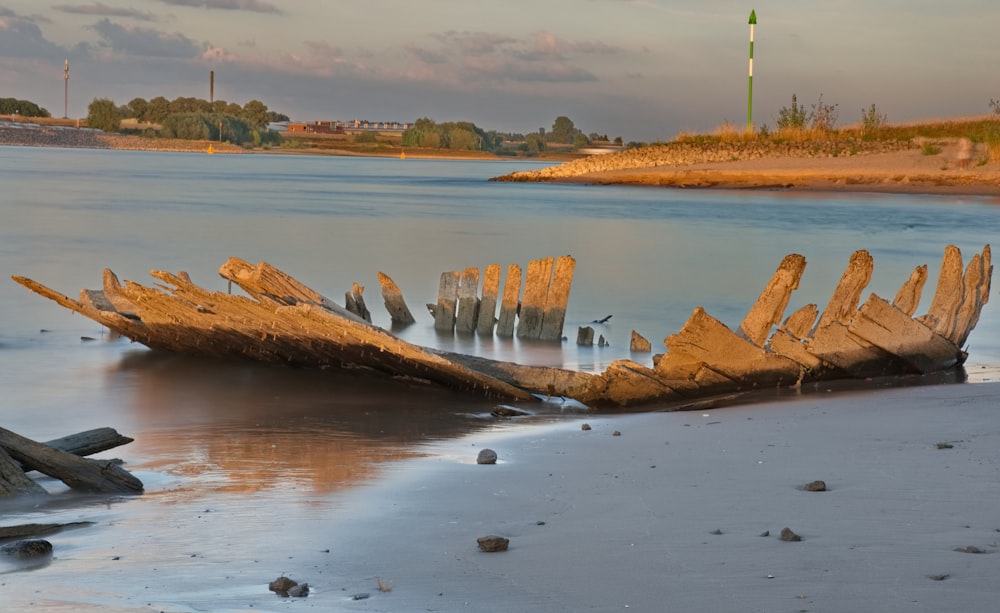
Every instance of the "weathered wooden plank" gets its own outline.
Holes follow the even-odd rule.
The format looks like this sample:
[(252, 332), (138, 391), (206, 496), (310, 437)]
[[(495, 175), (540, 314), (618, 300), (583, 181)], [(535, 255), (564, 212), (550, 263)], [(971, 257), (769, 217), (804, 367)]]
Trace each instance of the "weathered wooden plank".
[(405, 301), (401, 291), (395, 282), (387, 275), (382, 272), (378, 272), (378, 277), (385, 306), (389, 314), (393, 326), (409, 326), (416, 322), (412, 314)]
[(78, 456), (87, 456), (131, 443), (134, 439), (120, 434), (112, 427), (102, 427), (76, 433), (57, 439), (44, 442), (45, 445), (71, 453)]
[(462, 271), (458, 294), (458, 309), (455, 327), (457, 333), (470, 334), (474, 332), (477, 324), (479, 309), (479, 300), (478, 296), (479, 284), (479, 268), (469, 267)]
[[(260, 262), (255, 266), (238, 258), (231, 258), (219, 268), (219, 275), (234, 283), (259, 302), (274, 302), (281, 305), (292, 306), (303, 302), (319, 305), (326, 309), (346, 317), (359, 318), (320, 293), (310, 288), (285, 272), (265, 262)], [(179, 274), (181, 280), (189, 283), (190, 279)]]
[(953, 245), (947, 245), (943, 256), (935, 293), (927, 313), (917, 318), (921, 322), (927, 325), (938, 334), (950, 338), (955, 328), (955, 319), (959, 308), (964, 298), (963, 265), (960, 249)]
[(536, 260), (530, 261), (527, 269), (524, 293), (521, 304), (516, 333), (518, 338), (529, 339), (539, 339), (541, 332), (545, 306), (551, 280), (554, 258), (543, 258)]
[(602, 375), (605, 385), (601, 395), (607, 398), (615, 398), (615, 406), (624, 406), (655, 401), (659, 402), (676, 400), (685, 396), (670, 386), (668, 381), (663, 380), (656, 371), (643, 366), (629, 360), (618, 360), (611, 363)]
[(651, 351), (651, 345), (650, 341), (634, 330), (631, 332), (630, 345), (630, 351), (634, 353), (647, 353)]
[(496, 329), (496, 335), (501, 338), (510, 338), (514, 336), (516, 318), (519, 311), (522, 274), (521, 266), (514, 264), (510, 264), (507, 271), (499, 318)]
[(457, 271), (441, 272), (437, 301), (434, 312), (435, 322), (435, 330), (440, 332), (453, 333), (455, 326), (458, 294), (460, 282), (460, 275)]
[(964, 358), (960, 349), (950, 341), (932, 331), (925, 325), (912, 319), (909, 315), (875, 294), (871, 294), (849, 326), (850, 332), (887, 352), (905, 361), (917, 372), (926, 373), (945, 370), (959, 364)]
[(766, 386), (776, 384), (793, 384), (799, 375), (799, 365), (791, 360), (768, 352), (738, 335), (698, 306), (679, 332), (666, 338), (664, 342), (668, 349), (665, 360), (670, 360), (672, 356), (683, 355), (702, 363), (743, 386)]
[(948, 339), (960, 346), (964, 345), (969, 333), (978, 321), (983, 305), (982, 298), (984, 294), (981, 289), (985, 282), (984, 275), (985, 275), (983, 258), (980, 254), (975, 254), (970, 260), (963, 278), (963, 300), (956, 314), (954, 329)]
[[(851, 377), (860, 378), (871, 376), (879, 376), (890, 372), (899, 365), (900, 360), (894, 360), (891, 355), (867, 341), (851, 333), (845, 324), (830, 321), (827, 325), (818, 327), (809, 338), (804, 341), (808, 350), (822, 360), (833, 365)], [(905, 370), (898, 374), (905, 374)]]
[(771, 337), (767, 347), (776, 354), (785, 357), (798, 363), (809, 373), (814, 373), (818, 376), (830, 367), (822, 360), (806, 348), (801, 339), (797, 338), (784, 329), (779, 329)]
[(806, 338), (810, 333), (818, 315), (817, 305), (813, 304), (807, 304), (791, 314), (782, 325), (780, 328), (798, 339)]
[(0, 498), (6, 498), (25, 495), (31, 495), (38, 496), (47, 494), (46, 490), (26, 475), (20, 463), (15, 460), (0, 446)]
[(114, 492), (137, 493), (143, 490), (142, 482), (111, 461), (99, 461), (79, 457), (26, 438), (0, 427), (0, 447), (4, 448), (11, 457), (25, 464), (29, 464), (39, 471), (62, 481), (71, 488), (96, 492)]
[(911, 317), (917, 310), (922, 293), (923, 288), (926, 282), (928, 270), (926, 265), (920, 265), (915, 268), (908, 279), (900, 288), (893, 301), (893, 305)]
[(32, 537), (39, 537), (59, 532), (65, 529), (70, 529), (91, 526), (95, 522), (83, 521), (80, 522), (58, 523), (52, 523), (40, 524), (36, 523), (28, 524), (22, 524), (11, 526), (0, 526), (0, 540), (16, 539), (20, 539)]
[(356, 315), (370, 324), (372, 320), (370, 312), (366, 305), (363, 295), (364, 287), (355, 282), (352, 287), (351, 291), (345, 293), (345, 308), (350, 312)]
[(576, 260), (570, 256), (562, 256), (556, 259), (550, 285), (546, 297), (541, 327), (538, 338), (542, 340), (552, 341), (561, 339)]
[(982, 264), (982, 278), (978, 285), (978, 299), (977, 303), (978, 307), (974, 313), (968, 316), (964, 323), (962, 331), (956, 338), (956, 344), (961, 347), (965, 345), (969, 335), (977, 324), (983, 307), (988, 303), (991, 290), (991, 282), (993, 270), (991, 259), (991, 250), (990, 245), (986, 244), (981, 254)]
[(853, 253), (844, 272), (817, 324), (817, 329), (825, 327), (834, 322), (847, 324), (853, 316), (858, 307), (861, 294), (870, 281), (873, 269), (873, 261), (871, 256), (866, 250), (860, 250)]
[(476, 330), (479, 335), (489, 337), (493, 335), (494, 326), (496, 322), (496, 313), (498, 302), (501, 268), (500, 264), (490, 264), (484, 269), (482, 295), (479, 306), (479, 312)]
[(792, 292), (797, 289), (806, 265), (806, 259), (798, 254), (790, 254), (785, 257), (738, 328), (745, 338), (759, 347), (764, 346), (773, 327), (781, 322)]

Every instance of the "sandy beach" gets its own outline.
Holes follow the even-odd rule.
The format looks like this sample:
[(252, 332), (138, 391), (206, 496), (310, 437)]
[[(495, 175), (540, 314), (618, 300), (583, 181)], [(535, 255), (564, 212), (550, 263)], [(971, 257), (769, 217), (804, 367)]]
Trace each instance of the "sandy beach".
[[(996, 602), (1000, 535), (997, 450), (1000, 446), (999, 382), (835, 393), (819, 388), (798, 398), (696, 412), (569, 416), (548, 425), (504, 422), (493, 429), (425, 447), (419, 457), (394, 464), (373, 484), (313, 499), (316, 512), (288, 516), (279, 509), (234, 507), (171, 495), (171, 486), (155, 478), (142, 503), (115, 504), (96, 526), (52, 536), (59, 552), (53, 563), (30, 574), (0, 574), (0, 591), (9, 610), (82, 611), (418, 611), (864, 611), (993, 611)], [(267, 583), (281, 574), (309, 583), (312, 591), (306, 599), (284, 599), (267, 591)], [(179, 520), (153, 521), (164, 504), (203, 535), (215, 524), (221, 536), (193, 543)], [(488, 534), (510, 539), (507, 552), (480, 552), (476, 539)], [(497, 465), (477, 465), (475, 456), (486, 446), (498, 452)], [(827, 492), (806, 491), (805, 485), (824, 480)], [(796, 542), (780, 538), (785, 527), (802, 538)], [(128, 526), (142, 521), (146, 531), (137, 535)]]
[[(963, 167), (959, 160), (959, 147), (956, 139), (944, 139), (939, 142), (940, 153), (927, 154), (917, 145), (897, 150), (867, 152), (856, 155), (793, 155), (768, 156), (730, 161), (722, 161), (643, 164), (630, 158), (629, 152), (619, 156), (608, 155), (605, 159), (587, 159), (543, 170), (518, 173), (498, 180), (566, 182), (600, 185), (632, 185), (657, 187), (865, 192), (991, 196), (1000, 196), (1000, 164), (988, 160), (982, 150)], [(657, 156), (650, 156), (653, 163)]]

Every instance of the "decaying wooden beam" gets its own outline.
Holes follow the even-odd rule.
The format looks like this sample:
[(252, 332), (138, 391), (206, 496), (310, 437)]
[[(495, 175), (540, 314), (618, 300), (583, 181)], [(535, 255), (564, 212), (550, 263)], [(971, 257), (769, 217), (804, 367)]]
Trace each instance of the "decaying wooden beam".
[(799, 366), (790, 359), (768, 352), (736, 334), (721, 322), (706, 313), (701, 307), (697, 307), (679, 332), (666, 338), (664, 342), (668, 351), (656, 367), (656, 371), (671, 376), (674, 364), (700, 363), (721, 374), (740, 385), (753, 386), (769, 386), (783, 383), (791, 385), (799, 377)]
[(28, 495), (38, 496), (47, 494), (46, 490), (26, 475), (20, 463), (15, 460), (0, 445), (0, 498)]
[(369, 310), (366, 305), (363, 295), (364, 287), (355, 282), (351, 291), (345, 293), (345, 306), (346, 310), (354, 314), (367, 322), (371, 323), (371, 315)]
[(120, 434), (114, 428), (102, 427), (81, 432), (44, 442), (47, 446), (80, 456), (88, 456), (131, 443), (134, 439)]
[(482, 294), (479, 306), (479, 311), (476, 331), (480, 336), (489, 337), (493, 335), (494, 326), (496, 322), (496, 312), (498, 303), (501, 266), (497, 264), (489, 264), (484, 271)]
[(437, 302), (433, 311), (436, 331), (450, 333), (454, 331), (457, 312), (457, 305), (460, 277), (458, 271), (441, 272)]
[(516, 318), (519, 312), (522, 275), (522, 270), (520, 266), (515, 264), (509, 264), (507, 272), (499, 317), (496, 329), (496, 335), (501, 338), (510, 338), (514, 336)]
[(630, 345), (630, 352), (635, 353), (647, 353), (651, 351), (651, 345), (650, 341), (634, 330), (631, 332)]
[(928, 271), (926, 265), (920, 265), (915, 268), (908, 279), (901, 287), (893, 301), (893, 305), (905, 313), (911, 318), (914, 314), (918, 307), (924, 285), (926, 283)]
[(0, 427), (0, 446), (13, 458), (24, 464), (30, 465), (40, 472), (60, 480), (73, 489), (95, 492), (137, 493), (143, 491), (143, 484), (139, 480), (112, 461), (100, 461), (83, 458), (31, 440)]
[(823, 328), (834, 322), (847, 325), (858, 307), (861, 294), (870, 282), (873, 270), (873, 261), (871, 256), (866, 250), (859, 250), (852, 255), (844, 272), (817, 324), (817, 328)]
[(380, 284), (385, 307), (389, 313), (391, 321), (394, 326), (408, 326), (414, 324), (415, 320), (403, 297), (402, 292), (393, 280), (382, 272), (378, 272), (378, 277)]
[(554, 258), (544, 258), (530, 261), (527, 270), (524, 290), (516, 332), (517, 338), (528, 339), (538, 339), (541, 333), (546, 301), (551, 280)]
[(979, 315), (984, 304), (983, 300), (988, 298), (989, 290), (983, 291), (988, 282), (985, 276), (985, 258), (989, 256), (987, 251), (984, 255), (975, 254), (970, 261), (963, 278), (963, 299), (956, 314), (954, 331), (947, 337), (958, 346), (963, 346), (969, 334), (978, 321)]
[(546, 295), (541, 327), (538, 336), (541, 341), (556, 341), (562, 338), (563, 329), (576, 260), (570, 256), (561, 256), (555, 260), (551, 281)]
[(887, 353), (908, 363), (916, 372), (927, 373), (945, 370), (954, 366), (960, 362), (961, 353), (953, 342), (934, 333), (927, 327), (873, 293), (859, 310), (848, 328), (851, 333), (864, 339)]
[(930, 306), (927, 313), (916, 319), (932, 328), (935, 332), (943, 336), (948, 337), (954, 332), (956, 315), (964, 296), (964, 289), (961, 252), (955, 245), (947, 245), (942, 261), (937, 286)]
[(458, 307), (455, 328), (458, 333), (469, 334), (474, 332), (478, 323), (479, 305), (478, 291), (479, 281), (479, 269), (475, 267), (469, 267), (462, 271), (458, 295)]
[(759, 347), (764, 346), (773, 327), (780, 323), (792, 293), (798, 286), (806, 265), (806, 259), (798, 254), (792, 254), (785, 257), (755, 303), (742, 322), (739, 329), (745, 338)]

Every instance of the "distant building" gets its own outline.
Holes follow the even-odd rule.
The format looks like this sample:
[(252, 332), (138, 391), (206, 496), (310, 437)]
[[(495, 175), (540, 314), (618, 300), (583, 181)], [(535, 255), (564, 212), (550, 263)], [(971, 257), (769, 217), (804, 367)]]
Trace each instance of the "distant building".
[(355, 133), (368, 131), (391, 132), (402, 132), (410, 128), (413, 124), (408, 122), (388, 121), (373, 121), (358, 119), (354, 119), (347, 121), (314, 121), (309, 123), (301, 122), (288, 122), (287, 127), (287, 133), (337, 134)]

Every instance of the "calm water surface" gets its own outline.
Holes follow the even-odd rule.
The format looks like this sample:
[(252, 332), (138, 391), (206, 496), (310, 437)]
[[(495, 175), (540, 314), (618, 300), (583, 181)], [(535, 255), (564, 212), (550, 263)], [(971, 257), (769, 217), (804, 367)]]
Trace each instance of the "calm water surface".
[[(275, 520), (253, 511), (264, 504), (294, 518), (336, 518), (337, 493), (372, 480), (396, 461), (426, 455), (452, 457), (464, 434), (520, 427), (484, 419), (492, 404), (433, 390), (374, 386), (352, 377), (158, 355), (109, 335), (96, 324), (29, 293), (7, 277), (25, 275), (74, 297), (82, 287), (98, 287), (105, 266), (127, 279), (150, 285), (149, 269), (185, 270), (203, 287), (226, 291), (216, 269), (230, 256), (274, 264), (339, 303), (354, 281), (364, 285), (376, 324), (388, 326), (375, 274), (385, 271), (400, 287), (419, 322), (400, 335), (419, 344), (529, 363), (598, 370), (627, 354), (632, 329), (652, 340), (656, 351), (699, 304), (730, 326), (737, 325), (785, 254), (802, 253), (810, 264), (787, 312), (809, 302), (825, 304), (853, 250), (868, 249), (876, 261), (870, 290), (890, 299), (915, 265), (927, 263), (931, 272), (922, 306), (928, 305), (944, 246), (953, 242), (969, 255), (1000, 237), (1000, 208), (996, 199), (844, 194), (833, 195), (489, 183), (486, 178), (538, 166), (532, 163), (146, 153), (0, 147), (0, 260), (6, 280), (0, 286), (0, 425), (42, 440), (110, 424), (137, 441), (117, 451), (147, 484), (147, 495), (106, 508), (107, 504), (0, 507), (3, 523), (116, 518), (113, 525), (64, 535), (66, 546), (87, 552), (112, 531), (115, 541), (146, 548), (151, 565), (184, 549), (181, 543), (148, 535), (205, 505), (228, 506), (244, 520), (219, 536), (206, 527), (197, 538), (237, 541)], [(422, 304), (434, 301), (440, 272), (568, 254), (578, 259), (564, 334), (573, 339), (578, 325), (613, 314), (598, 330), (611, 346), (588, 348), (437, 336)], [(1000, 308), (990, 303), (969, 342), (969, 380), (987, 380), (1000, 373)], [(88, 556), (64, 553), (57, 562), (37, 572), (84, 573)], [(538, 422), (579, 414), (577, 408), (549, 407)], [(256, 555), (249, 544), (233, 555)]]

